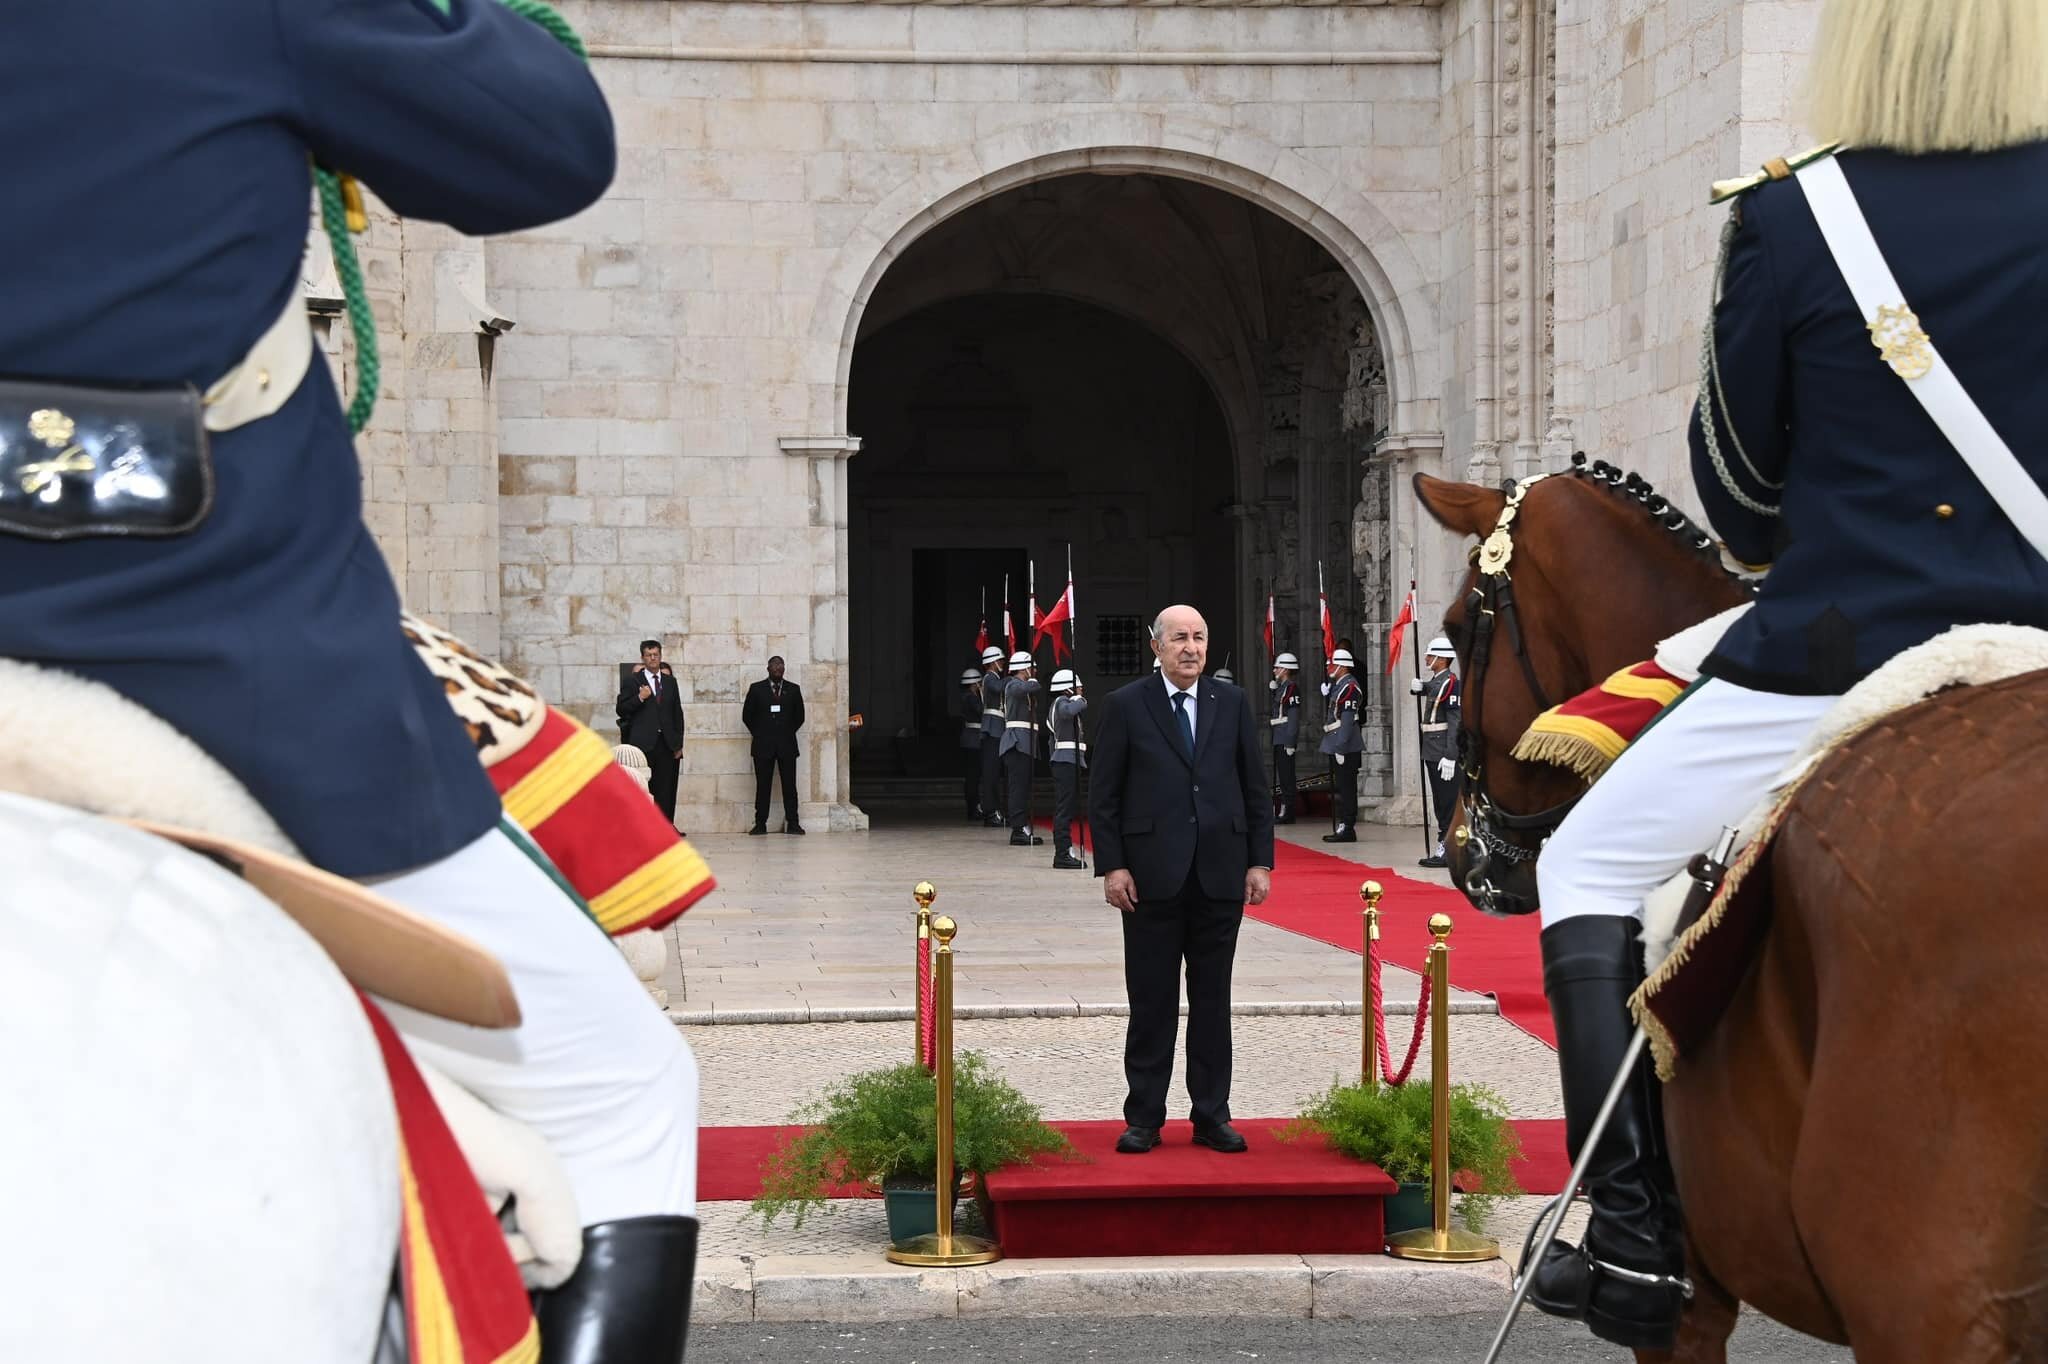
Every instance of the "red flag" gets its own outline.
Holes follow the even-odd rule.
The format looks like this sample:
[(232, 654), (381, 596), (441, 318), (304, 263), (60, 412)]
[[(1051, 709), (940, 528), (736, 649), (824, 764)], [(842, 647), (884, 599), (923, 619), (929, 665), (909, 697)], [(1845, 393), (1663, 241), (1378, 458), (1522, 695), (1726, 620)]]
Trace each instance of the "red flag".
[(1270, 658), (1273, 653), (1273, 644), (1275, 617), (1274, 602), (1273, 596), (1269, 594), (1268, 609), (1264, 630), (1264, 642), (1266, 651)]
[(1003, 628), (1008, 648), (1008, 652), (1014, 654), (1016, 650), (1016, 635), (1009, 606), (1006, 601), (1004, 608), (1003, 619)]
[(1397, 665), (1403, 651), (1406, 628), (1414, 622), (1414, 591), (1412, 587), (1401, 610), (1390, 629), (1388, 662), (1386, 672), (1391, 674)]
[(1326, 662), (1333, 656), (1336, 650), (1336, 640), (1333, 623), (1329, 611), (1326, 595), (1319, 592), (1321, 630), (1322, 634), (1324, 658)]
[(988, 647), (989, 637), (987, 619), (984, 614), (980, 621), (974, 647), (977, 658)]
[(1066, 654), (1065, 643), (1059, 628), (1062, 624), (1071, 620), (1073, 615), (1073, 588), (1071, 580), (1052, 608), (1037, 620), (1034, 627), (1033, 650), (1037, 648), (1047, 633), (1051, 633), (1055, 664), (1062, 662)]

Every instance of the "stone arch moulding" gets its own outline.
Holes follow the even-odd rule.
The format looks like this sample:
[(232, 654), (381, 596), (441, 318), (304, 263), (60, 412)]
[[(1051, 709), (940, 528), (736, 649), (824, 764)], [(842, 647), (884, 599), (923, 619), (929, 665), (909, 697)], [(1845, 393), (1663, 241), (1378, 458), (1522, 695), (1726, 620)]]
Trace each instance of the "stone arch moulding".
[[(814, 396), (810, 429), (845, 435), (851, 362), (862, 313), (890, 265), (915, 240), (938, 223), (996, 194), (1025, 184), (1078, 172), (1150, 172), (1204, 183), (1246, 199), (1304, 230), (1342, 265), (1365, 301), (1383, 348), (1392, 400), (1391, 430), (1396, 436), (1430, 431), (1439, 384), (1436, 338), (1428, 304), (1433, 286), (1404, 237), (1369, 200), (1338, 180), (1336, 173), (1268, 140), (1217, 125), (1109, 110), (1096, 115), (1068, 115), (998, 132), (920, 172), (871, 208), (840, 249), (819, 291), (804, 362)], [(1412, 310), (1423, 324), (1419, 331), (1408, 322)]]

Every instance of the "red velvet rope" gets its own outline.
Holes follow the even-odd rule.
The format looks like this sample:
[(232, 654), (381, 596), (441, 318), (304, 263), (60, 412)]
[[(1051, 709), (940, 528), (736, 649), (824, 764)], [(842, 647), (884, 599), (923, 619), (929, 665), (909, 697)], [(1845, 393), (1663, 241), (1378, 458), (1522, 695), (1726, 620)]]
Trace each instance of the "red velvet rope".
[(932, 995), (931, 960), (931, 942), (927, 936), (918, 940), (917, 990), (918, 1051), (920, 1063), (929, 1071), (935, 1070), (936, 1032), (936, 1021)]
[(1423, 971), (1417, 1007), (1414, 1032), (1404, 1061), (1397, 1072), (1390, 1069), (1390, 1052), (1387, 1035), (1381, 977), (1381, 965), (1375, 943), (1369, 941), (1367, 947), (1370, 976), (1371, 1005), (1377, 1043), (1377, 1053), (1383, 1078), (1387, 1084), (1397, 1086), (1406, 1082), (1414, 1066), (1429, 1016), (1433, 979), (1427, 970)]

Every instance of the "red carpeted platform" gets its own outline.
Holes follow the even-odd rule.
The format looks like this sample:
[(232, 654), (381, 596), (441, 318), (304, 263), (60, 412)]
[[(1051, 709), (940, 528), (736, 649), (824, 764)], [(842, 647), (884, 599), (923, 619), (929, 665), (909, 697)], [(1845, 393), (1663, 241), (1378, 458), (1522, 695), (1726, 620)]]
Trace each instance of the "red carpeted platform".
[(996, 1237), (1007, 1257), (1380, 1253), (1384, 1247), (1382, 1200), (1398, 1188), (1382, 1171), (1332, 1151), (1313, 1133), (1287, 1143), (1276, 1136), (1282, 1120), (1238, 1122), (1253, 1149), (1230, 1156), (1193, 1145), (1188, 1121), (1168, 1122), (1161, 1146), (1141, 1156), (1119, 1155), (1112, 1148), (1125, 1125), (1120, 1121), (1057, 1124), (1076, 1146), (1080, 1159), (1049, 1159), (991, 1174), (987, 1180)]

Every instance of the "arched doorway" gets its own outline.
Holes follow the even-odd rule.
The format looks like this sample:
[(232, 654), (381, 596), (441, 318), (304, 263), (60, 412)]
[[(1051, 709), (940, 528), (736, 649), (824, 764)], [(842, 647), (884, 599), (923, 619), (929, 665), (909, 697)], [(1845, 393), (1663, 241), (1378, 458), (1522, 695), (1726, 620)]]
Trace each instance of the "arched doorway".
[[(1056, 175), (994, 195), (951, 216), (900, 250), (862, 312), (849, 377), (848, 426), (863, 442), (848, 470), (850, 704), (868, 720), (853, 757), (854, 800), (869, 805), (882, 783), (941, 782), (953, 763), (958, 675), (969, 662), (985, 586), (992, 634), (1000, 634), (1004, 572), (1019, 631), (1026, 623), (1025, 563), (1036, 562), (1042, 606), (1058, 596), (1071, 547), (1079, 601), (1080, 669), (1097, 693), (1150, 669), (1142, 627), (1169, 600), (1193, 600), (1211, 619), (1214, 657), (1256, 688), (1267, 666), (1261, 636), (1268, 593), (1276, 599), (1279, 647), (1313, 655), (1318, 566), (1338, 620), (1367, 623), (1390, 595), (1369, 523), (1385, 524), (1361, 469), (1388, 420), (1388, 388), (1370, 312), (1349, 271), (1313, 238), (1267, 209), (1221, 188), (1154, 173)], [(1393, 772), (1382, 705), (1380, 751), (1367, 763), (1364, 795)]]

